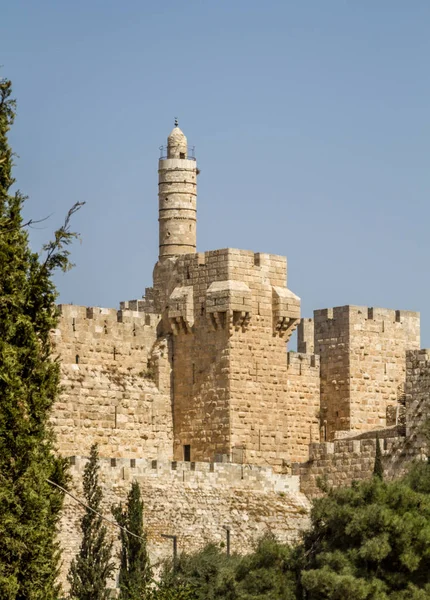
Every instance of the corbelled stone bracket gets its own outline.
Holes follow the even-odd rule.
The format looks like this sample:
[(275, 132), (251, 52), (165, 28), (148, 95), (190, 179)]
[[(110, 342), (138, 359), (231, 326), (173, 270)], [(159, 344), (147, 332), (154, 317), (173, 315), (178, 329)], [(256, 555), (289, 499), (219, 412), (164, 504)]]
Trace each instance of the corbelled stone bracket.
[(272, 286), (272, 293), (273, 327), (274, 334), (284, 338), (287, 342), (298, 325), (300, 320), (300, 298), (286, 288)]
[(173, 334), (177, 335), (181, 333), (191, 333), (194, 322), (194, 314), (193, 291), (192, 286), (180, 286), (175, 288), (169, 298), (168, 307), (168, 315)]
[(211, 327), (215, 330), (228, 327), (230, 334), (241, 329), (245, 331), (249, 324), (252, 314), (252, 296), (251, 291), (245, 283), (233, 280), (226, 280), (224, 281), (214, 282), (209, 286), (206, 296), (206, 313)]

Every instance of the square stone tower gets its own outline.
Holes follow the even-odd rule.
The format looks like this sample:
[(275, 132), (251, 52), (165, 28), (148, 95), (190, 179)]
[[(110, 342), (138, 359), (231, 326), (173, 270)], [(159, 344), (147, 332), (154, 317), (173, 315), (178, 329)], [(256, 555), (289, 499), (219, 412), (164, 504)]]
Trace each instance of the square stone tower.
[[(314, 311), (314, 352), (320, 356), (321, 372), (321, 420), (324, 431), (322, 437), (330, 441), (339, 435), (359, 433), (392, 425), (392, 409), (403, 398), (406, 375), (406, 351), (420, 348), (420, 317), (416, 312), (357, 306), (344, 306)], [(300, 335), (304, 340), (310, 337), (311, 322), (307, 320)]]
[(172, 395), (174, 432), (174, 455), (177, 460), (221, 460), (222, 455), (236, 462), (270, 463), (277, 466), (306, 458), (308, 442), (318, 440), (319, 372), (318, 360), (305, 355), (287, 354), (287, 342), (299, 321), (300, 301), (286, 286), (286, 261), (284, 257), (233, 249), (225, 249), (198, 254), (190, 254), (158, 263), (154, 273), (154, 291), (165, 308), (162, 321), (165, 335), (171, 334)]
[(174, 457), (178, 460), (229, 460), (273, 465), (277, 467), (307, 458), (309, 442), (318, 438), (319, 383), (319, 360), (304, 355), (300, 359), (287, 353), (287, 342), (300, 319), (300, 299), (287, 288), (287, 263), (284, 257), (233, 249), (196, 253), (195, 224), (197, 168), (194, 157), (190, 157), (186, 138), (176, 125), (168, 140), (168, 145), (159, 162), (160, 256), (154, 271), (154, 287), (147, 291), (152, 310), (162, 316), (157, 333), (169, 339), (174, 440)]

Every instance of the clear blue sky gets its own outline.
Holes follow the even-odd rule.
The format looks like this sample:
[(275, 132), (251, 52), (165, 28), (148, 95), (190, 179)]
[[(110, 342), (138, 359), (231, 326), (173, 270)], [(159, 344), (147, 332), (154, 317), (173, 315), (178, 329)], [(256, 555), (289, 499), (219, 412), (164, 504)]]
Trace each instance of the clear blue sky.
[(43, 229), (31, 231), (32, 245), (38, 249), (74, 202), (83, 199), (87, 203), (73, 222), (82, 235), (82, 244), (73, 246), (74, 271), (57, 277), (61, 302), (116, 307), (120, 300), (140, 297), (150, 283), (158, 249), (157, 196), (157, 151), (171, 129), (175, 115), (196, 151), (201, 171), (198, 194), (198, 250), (234, 247), (287, 255), (289, 263), (289, 287), (302, 298), (302, 316), (311, 316), (313, 309), (352, 303), (422, 311), (422, 346), (430, 346), (429, 266), (430, 176), (430, 2), (426, 0), (297, 1), (205, 0), (150, 2), (143, 0), (19, 0), (1, 3), (0, 48), (1, 75), (12, 79), (19, 112), (10, 140), (20, 157), (15, 173), (21, 190), (30, 196), (25, 215), (37, 219), (53, 214)]

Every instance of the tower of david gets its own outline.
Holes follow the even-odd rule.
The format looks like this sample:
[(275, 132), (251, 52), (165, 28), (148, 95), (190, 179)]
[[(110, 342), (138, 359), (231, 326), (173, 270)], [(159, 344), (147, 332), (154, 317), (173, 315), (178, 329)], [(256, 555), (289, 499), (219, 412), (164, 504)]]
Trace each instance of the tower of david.
[[(300, 315), (300, 290), (289, 290), (286, 257), (264, 253), (264, 249), (245, 250), (230, 248), (197, 252), (198, 194), (198, 163), (185, 135), (176, 123), (158, 160), (159, 251), (152, 282), (139, 299), (121, 301), (118, 308), (59, 305), (59, 326), (53, 333), (53, 353), (60, 358), (63, 392), (51, 415), (60, 453), (70, 459), (77, 494), (83, 469), (91, 444), (98, 443), (106, 508), (126, 495), (134, 478), (141, 484), (151, 556), (168, 556), (172, 548), (162, 535), (176, 535), (181, 550), (189, 551), (224, 540), (226, 527), (231, 531), (232, 551), (246, 552), (263, 533), (271, 532), (282, 541), (293, 541), (307, 524), (310, 498), (321, 493), (316, 482), (320, 476), (335, 486), (371, 476), (379, 436), (387, 476), (395, 477), (412, 458), (427, 456), (426, 443), (420, 428), (426, 414), (430, 385), (430, 351), (420, 349), (419, 314), (411, 311), (351, 305), (315, 310), (313, 317)], [(81, 514), (71, 500), (66, 501), (61, 534), (66, 566), (80, 544), (77, 526)], [(290, 337), (297, 330), (297, 348), (289, 348)]]

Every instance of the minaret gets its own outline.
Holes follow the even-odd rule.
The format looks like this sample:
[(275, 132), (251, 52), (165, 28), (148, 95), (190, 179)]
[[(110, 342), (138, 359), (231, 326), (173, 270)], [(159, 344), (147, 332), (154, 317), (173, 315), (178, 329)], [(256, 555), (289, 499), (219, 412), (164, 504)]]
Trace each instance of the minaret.
[(168, 138), (167, 145), (167, 152), (162, 151), (166, 149), (161, 147), (162, 153), (159, 162), (159, 259), (196, 252), (196, 198), (197, 194), (196, 183), (197, 169), (195, 157), (190, 155), (187, 144), (187, 138), (178, 126), (177, 120), (175, 120), (175, 126)]

